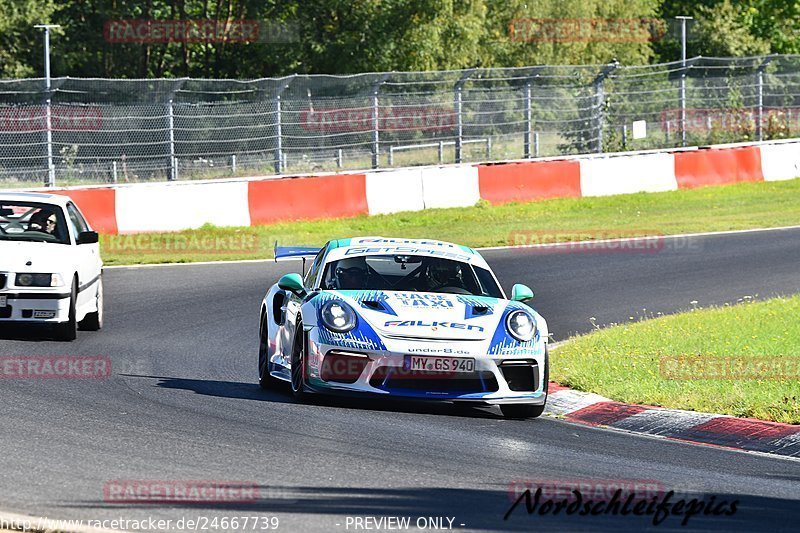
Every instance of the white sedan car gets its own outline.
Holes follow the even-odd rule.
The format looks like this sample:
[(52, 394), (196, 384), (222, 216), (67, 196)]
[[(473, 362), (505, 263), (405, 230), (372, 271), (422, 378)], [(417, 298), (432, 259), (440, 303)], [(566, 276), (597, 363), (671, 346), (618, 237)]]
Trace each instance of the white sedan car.
[(102, 261), (99, 254), (98, 234), (93, 231), (76, 205), (67, 196), (33, 193), (0, 193), (0, 325), (11, 323), (29, 323), (54, 326), (58, 340), (75, 340), (78, 329), (99, 330), (103, 323)]

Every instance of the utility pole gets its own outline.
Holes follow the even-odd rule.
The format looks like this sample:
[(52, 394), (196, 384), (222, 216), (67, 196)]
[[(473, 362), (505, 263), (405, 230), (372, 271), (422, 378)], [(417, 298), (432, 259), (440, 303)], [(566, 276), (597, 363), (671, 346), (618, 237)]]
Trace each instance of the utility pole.
[(680, 119), (681, 143), (683, 147), (687, 145), (686, 137), (686, 67), (687, 45), (687, 20), (693, 20), (693, 17), (687, 16), (677, 16), (675, 18), (681, 21), (681, 65), (682, 69), (680, 81)]
[(44, 30), (44, 48), (45, 76), (46, 92), (47, 96), (45, 109), (46, 115), (46, 132), (47, 158), (48, 178), (46, 184), (47, 187), (55, 187), (55, 169), (53, 163), (51, 100), (51, 85), (50, 62), (50, 29), (60, 27), (60, 25), (46, 24), (34, 25), (35, 28), (40, 28)]

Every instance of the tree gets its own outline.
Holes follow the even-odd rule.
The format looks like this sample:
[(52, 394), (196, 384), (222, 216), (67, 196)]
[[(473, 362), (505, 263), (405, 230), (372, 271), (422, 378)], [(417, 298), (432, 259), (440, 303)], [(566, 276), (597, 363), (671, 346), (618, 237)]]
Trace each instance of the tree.
[(51, 23), (56, 9), (52, 0), (0, 0), (0, 77), (7, 78), (13, 78), (35, 76), (41, 76), (43, 69), (43, 54), (41, 40), (41, 34), (42, 30), (34, 28), (35, 24)]

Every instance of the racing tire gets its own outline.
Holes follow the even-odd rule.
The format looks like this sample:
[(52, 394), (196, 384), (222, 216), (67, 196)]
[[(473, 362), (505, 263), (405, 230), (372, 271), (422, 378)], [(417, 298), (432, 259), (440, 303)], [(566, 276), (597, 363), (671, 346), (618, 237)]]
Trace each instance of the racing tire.
[(298, 322), (295, 337), (295, 341), (293, 344), (291, 360), (291, 388), (294, 398), (301, 401), (305, 400), (309, 394), (306, 391), (307, 367), (307, 344), (302, 322)]
[(103, 307), (104, 301), (102, 277), (98, 281), (96, 300), (97, 311), (87, 314), (83, 320), (79, 323), (79, 327), (81, 330), (92, 331), (97, 331), (103, 328), (104, 312)]
[(549, 350), (547, 346), (545, 348), (545, 363), (544, 384), (545, 402), (540, 405), (520, 404), (515, 404), (501, 405), (500, 408), (504, 417), (512, 419), (521, 419), (536, 418), (542, 415), (545, 409), (547, 397), (549, 389)]
[(68, 320), (63, 323), (57, 324), (55, 333), (57, 340), (67, 342), (74, 341), (77, 337), (76, 302), (77, 304), (77, 281), (74, 279), (72, 286), (70, 297)]
[(265, 390), (273, 390), (282, 382), (270, 375), (267, 362), (268, 352), (268, 333), (267, 322), (268, 318), (266, 313), (264, 313), (259, 327), (259, 361), (258, 365), (259, 375), (259, 386)]

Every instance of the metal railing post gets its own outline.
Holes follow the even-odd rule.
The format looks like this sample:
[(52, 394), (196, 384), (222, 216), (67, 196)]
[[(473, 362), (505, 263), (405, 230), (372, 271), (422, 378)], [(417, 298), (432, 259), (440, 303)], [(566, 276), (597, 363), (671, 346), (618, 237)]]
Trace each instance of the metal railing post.
[(463, 86), (476, 69), (473, 68), (463, 73), (454, 86), (454, 106), (457, 124), (456, 125), (455, 154), (455, 163), (462, 163), (463, 127), (463, 119), (462, 98)]
[(681, 145), (685, 147), (687, 145), (686, 110), (686, 80), (687, 64), (686, 60), (687, 54), (687, 21), (693, 19), (693, 17), (685, 16), (678, 16), (675, 18), (681, 21), (681, 65), (682, 67), (680, 81), (680, 92), (679, 96), (680, 102), (680, 123)]
[(372, 92), (372, 112), (371, 116), (372, 128), (372, 168), (375, 169), (379, 168), (380, 164), (380, 144), (379, 127), (380, 123), (379, 110), (379, 94), (380, 86), (390, 77), (391, 73), (386, 73), (381, 76), (378, 81), (374, 84)]
[(596, 153), (603, 153), (603, 138), (604, 116), (605, 95), (604, 86), (604, 81), (618, 66), (618, 62), (614, 61), (606, 66), (598, 75), (593, 82), (595, 103), (594, 121), (596, 125)]
[(524, 95), (525, 103), (524, 118), (525, 122), (524, 139), (524, 158), (531, 158), (531, 142), (532, 124), (531, 101), (531, 82), (529, 81), (525, 84)]
[(168, 118), (168, 143), (169, 171), (167, 177), (168, 181), (174, 181), (178, 179), (178, 163), (176, 155), (175, 144), (174, 115), (174, 107), (173, 102), (175, 95), (189, 78), (184, 78), (177, 81), (175, 85), (171, 90), (168, 96), (167, 104)]
[(756, 123), (757, 137), (758, 141), (763, 141), (763, 111), (764, 103), (763, 99), (764, 79), (764, 73), (767, 66), (775, 57), (773, 54), (764, 59), (758, 68), (757, 73), (757, 89), (758, 93), (757, 95), (758, 101), (757, 124)]
[(439, 141), (438, 146), (438, 155), (439, 163), (443, 165), (444, 159), (444, 141)]
[(282, 168), (282, 155), (283, 151), (282, 142), (282, 123), (281, 100), (280, 91), (275, 97), (274, 103), (276, 110), (276, 134), (274, 162), (275, 161), (274, 167), (277, 174), (281, 174)]
[(274, 163), (274, 169), (277, 174), (282, 174), (282, 168), (286, 168), (283, 163), (284, 159), (282, 140), (282, 103), (281, 98), (284, 91), (290, 86), (296, 75), (292, 75), (286, 79), (281, 80), (282, 82), (277, 88), (274, 95), (274, 101), (276, 112), (276, 125)]
[(538, 132), (534, 132), (533, 136), (534, 140), (534, 157), (539, 157), (540, 153), (540, 147), (539, 132), (537, 131)]
[(169, 140), (169, 152), (170, 172), (168, 178), (169, 181), (177, 180), (177, 164), (175, 154), (174, 125), (174, 120), (173, 101), (171, 97), (168, 102), (168, 118)]

